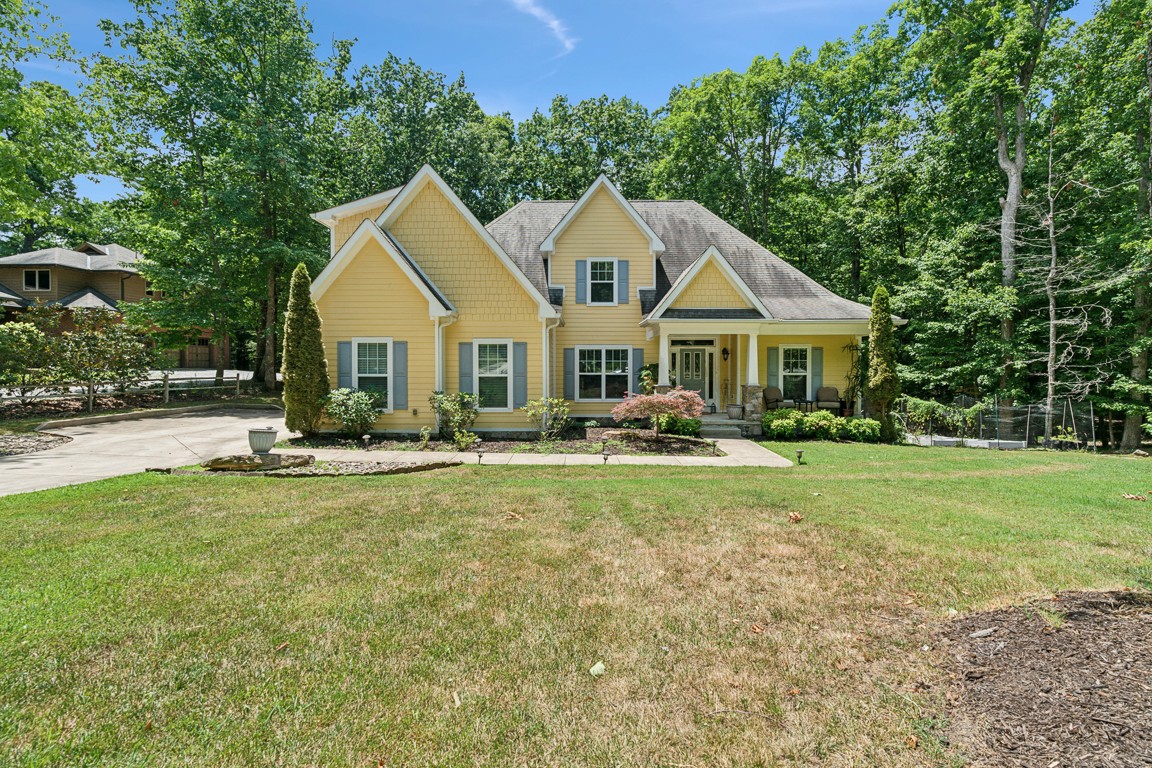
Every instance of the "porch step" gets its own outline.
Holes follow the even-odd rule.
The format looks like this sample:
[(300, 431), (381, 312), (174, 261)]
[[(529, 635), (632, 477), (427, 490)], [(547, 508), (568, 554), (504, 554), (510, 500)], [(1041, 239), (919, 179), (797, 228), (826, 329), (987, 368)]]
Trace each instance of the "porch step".
[(701, 429), (701, 437), (711, 439), (738, 439), (742, 437), (742, 432), (739, 426), (729, 426), (704, 423)]

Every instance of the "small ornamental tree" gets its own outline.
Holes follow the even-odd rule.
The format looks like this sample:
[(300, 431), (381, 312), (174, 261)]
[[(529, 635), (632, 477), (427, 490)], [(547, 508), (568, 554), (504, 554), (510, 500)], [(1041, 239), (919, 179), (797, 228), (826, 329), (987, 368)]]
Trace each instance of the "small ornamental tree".
[(659, 435), (659, 417), (669, 415), (685, 419), (696, 419), (703, 413), (704, 401), (697, 392), (677, 387), (665, 394), (633, 395), (616, 405), (611, 412), (615, 421), (649, 419), (657, 435)]
[(886, 289), (880, 285), (874, 293), (869, 324), (869, 350), (866, 394), (874, 406), (881, 425), (882, 441), (894, 442), (896, 438), (895, 429), (890, 412), (891, 403), (900, 395), (900, 382), (897, 373), (889, 295)]
[(284, 332), (284, 347), (282, 361), (282, 371), (284, 388), (285, 424), (289, 430), (311, 435), (318, 431), (330, 389), (330, 384), (321, 333), (321, 321), (311, 294), (311, 281), (306, 266), (302, 263), (297, 266), (292, 275)]

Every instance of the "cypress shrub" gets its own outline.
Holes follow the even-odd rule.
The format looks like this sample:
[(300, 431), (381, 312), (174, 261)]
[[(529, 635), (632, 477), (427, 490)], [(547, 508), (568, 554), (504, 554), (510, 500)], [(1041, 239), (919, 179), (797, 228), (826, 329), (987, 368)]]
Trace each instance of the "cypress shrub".
[(282, 365), (286, 427), (290, 430), (310, 435), (318, 431), (324, 411), (324, 405), (329, 393), (330, 385), (321, 333), (321, 321), (310, 291), (310, 279), (306, 266), (302, 263), (297, 266), (292, 275), (284, 332), (284, 347)]
[(891, 403), (900, 395), (900, 382), (897, 374), (889, 294), (883, 286), (878, 286), (874, 294), (869, 325), (869, 355), (866, 393), (876, 410), (881, 426), (881, 439), (885, 442), (895, 442), (897, 435), (890, 412)]

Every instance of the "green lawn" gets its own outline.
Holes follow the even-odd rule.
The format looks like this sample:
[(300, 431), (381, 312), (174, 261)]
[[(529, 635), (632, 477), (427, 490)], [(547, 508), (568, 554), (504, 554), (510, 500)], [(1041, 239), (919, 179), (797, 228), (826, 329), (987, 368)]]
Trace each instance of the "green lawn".
[[(953, 765), (959, 760), (935, 739), (944, 709), (943, 672), (934, 634), (952, 610), (984, 609), (1067, 588), (1147, 587), (1152, 577), (1152, 505), (1120, 498), (1152, 489), (1151, 460), (1083, 455), (807, 444), (805, 466), (789, 469), (472, 467), (396, 477), (294, 480), (141, 476), (0, 500), (0, 765), (638, 766), (863, 765)], [(607, 674), (594, 678), (587, 670), (603, 660)], [(796, 445), (772, 446), (790, 457)]]

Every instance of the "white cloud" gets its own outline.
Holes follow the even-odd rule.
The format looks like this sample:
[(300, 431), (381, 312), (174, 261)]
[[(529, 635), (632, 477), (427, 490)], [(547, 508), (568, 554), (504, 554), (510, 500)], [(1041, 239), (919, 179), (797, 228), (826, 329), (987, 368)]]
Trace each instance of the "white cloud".
[(564, 48), (564, 54), (570, 53), (575, 49), (578, 39), (571, 36), (565, 23), (549, 10), (541, 5), (535, 0), (511, 0), (514, 7), (518, 10), (535, 18), (547, 27)]

